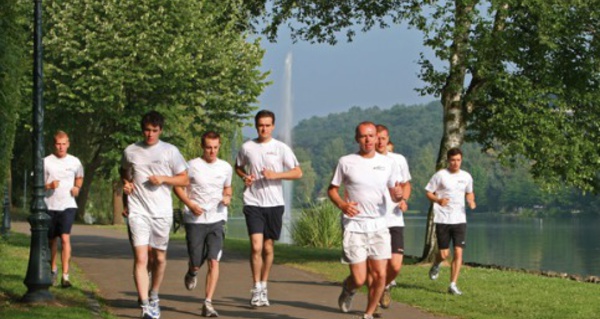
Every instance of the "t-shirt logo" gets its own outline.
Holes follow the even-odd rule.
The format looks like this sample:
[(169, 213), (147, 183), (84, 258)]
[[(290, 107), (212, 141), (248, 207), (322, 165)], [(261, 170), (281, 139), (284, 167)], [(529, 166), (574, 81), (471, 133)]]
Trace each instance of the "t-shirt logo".
[(385, 171), (385, 166), (376, 166), (372, 168), (375, 170)]

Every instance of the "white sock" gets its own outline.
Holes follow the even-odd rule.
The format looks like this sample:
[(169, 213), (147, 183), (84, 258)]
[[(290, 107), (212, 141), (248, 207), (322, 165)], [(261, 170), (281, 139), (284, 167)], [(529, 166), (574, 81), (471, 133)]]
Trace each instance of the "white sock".
[(62, 275), (63, 280), (67, 280), (68, 282), (69, 278), (69, 274), (67, 273)]
[(455, 282), (451, 282), (450, 285), (450, 287), (456, 287), (456, 283)]
[(255, 282), (254, 287), (254, 289), (259, 290), (263, 289), (262, 288), (261, 282)]
[(262, 288), (263, 289), (267, 289), (267, 282), (265, 281), (261, 281), (260, 284)]

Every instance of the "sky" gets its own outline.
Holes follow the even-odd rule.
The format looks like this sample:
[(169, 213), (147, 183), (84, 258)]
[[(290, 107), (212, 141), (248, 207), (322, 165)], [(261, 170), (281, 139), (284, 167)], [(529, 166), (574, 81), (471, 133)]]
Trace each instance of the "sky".
[[(295, 126), (302, 119), (334, 113), (344, 112), (354, 106), (365, 108), (376, 106), (383, 108), (389, 108), (396, 104), (426, 104), (436, 99), (432, 96), (421, 96), (413, 89), (424, 86), (418, 77), (419, 69), (418, 61), (420, 51), (432, 56), (422, 45), (422, 37), (419, 31), (406, 29), (401, 26), (393, 26), (387, 29), (374, 29), (366, 33), (358, 33), (350, 44), (343, 38), (334, 46), (327, 44), (311, 44), (307, 42), (293, 43), (286, 28), (282, 28), (277, 42), (273, 43), (263, 40), (262, 45), (266, 51), (261, 70), (271, 72), (268, 78), (272, 83), (259, 98), (259, 107), (271, 110), (276, 114), (278, 125), (284, 114), (283, 106), (285, 101), (285, 63), (286, 57), (291, 51), (292, 59), (291, 85), (293, 115), (292, 122)], [(254, 130), (250, 128), (243, 131), (246, 136), (255, 136)], [(281, 129), (276, 124), (276, 130)]]

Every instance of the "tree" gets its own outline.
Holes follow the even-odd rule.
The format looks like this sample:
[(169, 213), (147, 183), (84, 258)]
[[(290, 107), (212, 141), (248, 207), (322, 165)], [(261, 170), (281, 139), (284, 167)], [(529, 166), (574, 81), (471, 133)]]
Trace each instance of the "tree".
[[(365, 32), (376, 26), (384, 28), (405, 22), (424, 33), (424, 45), (432, 49), (437, 58), (448, 63), (443, 69), (437, 69), (422, 53), (420, 63), (422, 70), (420, 77), (429, 84), (419, 90), (423, 94), (432, 94), (439, 97), (443, 108), (443, 134), (440, 144), (436, 168), (445, 167), (445, 154), (448, 149), (462, 145), (467, 137), (483, 144), (485, 150), (494, 150), (502, 160), (508, 162), (523, 158), (531, 162), (534, 177), (549, 186), (565, 183), (589, 191), (600, 191), (599, 160), (600, 151), (597, 147), (599, 134), (600, 64), (598, 60), (600, 45), (598, 33), (600, 22), (595, 9), (600, 1), (528, 0), (480, 0), (431, 1), (409, 0), (373, 1), (369, 0), (315, 1), (280, 0), (269, 3), (268, 9), (263, 0), (250, 2), (253, 12), (261, 12), (268, 22), (265, 32), (274, 40), (280, 25), (287, 23), (294, 39), (335, 44), (343, 31), (350, 42), (358, 29)], [(432, 213), (430, 209), (427, 235), (423, 258), (428, 261), (435, 251)]]
[(24, 33), (20, 31), (17, 11), (16, 0), (7, 0), (0, 3), (0, 42), (0, 136), (3, 136), (0, 140), (0, 190), (4, 195), (5, 182), (9, 176), (10, 164), (14, 142), (15, 131), (19, 112), (25, 107), (22, 103), (19, 86), (27, 64), (24, 61), (24, 48), (25, 42)]
[(164, 138), (180, 146), (187, 146), (182, 151), (185, 156), (199, 148), (196, 137), (204, 130), (215, 129), (223, 133), (225, 139), (232, 139), (235, 132), (249, 116), (266, 83), (264, 74), (259, 68), (263, 54), (258, 41), (248, 42), (247, 20), (239, 0), (212, 1), (208, 0), (182, 0), (102, 1), (86, 0), (78, 1), (56, 0), (46, 2), (44, 7), (45, 79), (45, 98), (48, 133), (60, 128), (67, 131), (72, 139), (72, 150), (85, 165), (85, 179), (78, 201), (81, 216), (84, 212), (90, 186), (96, 175), (105, 178), (116, 178), (122, 150), (130, 143), (139, 140), (140, 132), (139, 121), (143, 113), (154, 109), (162, 112), (167, 120)]

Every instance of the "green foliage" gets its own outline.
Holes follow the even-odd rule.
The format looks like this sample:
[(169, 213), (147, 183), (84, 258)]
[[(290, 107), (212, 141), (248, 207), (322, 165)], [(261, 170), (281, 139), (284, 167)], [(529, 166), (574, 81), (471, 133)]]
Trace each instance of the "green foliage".
[(522, 0), (504, 2), (468, 0), (462, 1), (366, 1), (306, 1), (280, 0), (267, 7), (264, 1), (253, 1), (248, 4), (267, 21), (264, 31), (274, 41), (281, 25), (286, 24), (291, 30), (293, 39), (334, 44), (344, 35), (350, 42), (357, 31), (366, 32), (375, 27), (385, 28), (407, 24), (423, 33), (423, 43), (436, 57), (420, 54), (421, 77), (428, 85), (418, 89), (422, 94), (440, 97), (443, 113), (443, 131), (437, 165), (442, 167), (445, 149), (462, 145), (467, 137), (480, 143), (485, 151), (492, 151), (506, 162), (525, 159), (532, 164), (530, 168), (535, 177), (549, 187), (573, 186), (583, 190), (597, 192), (600, 188), (600, 176), (596, 173), (600, 170), (599, 129), (600, 72), (598, 31), (600, 24), (596, 10), (600, 1)]
[(165, 137), (178, 144), (208, 129), (232, 131), (232, 125), (239, 125), (247, 118), (264, 86), (264, 74), (257, 70), (263, 53), (258, 44), (247, 42), (245, 34), (239, 30), (239, 3), (235, 1), (197, 1), (183, 0), (164, 2), (151, 0), (132, 2), (112, 1), (100, 3), (91, 0), (74, 3), (67, 1), (55, 1), (46, 6), (46, 18), (48, 30), (45, 40), (48, 118), (53, 127), (65, 127), (76, 132), (81, 138), (80, 143), (95, 148), (92, 152), (80, 146), (85, 155), (99, 154), (104, 160), (102, 167), (106, 174), (114, 172), (123, 147), (139, 138), (139, 117), (148, 110), (156, 109), (165, 113), (167, 120)]
[(0, 190), (4, 189), (6, 180), (8, 176), (12, 154), (17, 119), (19, 113), (24, 106), (22, 103), (19, 87), (20, 80), (24, 73), (26, 64), (24, 62), (24, 51), (25, 35), (19, 27), (19, 17), (16, 4), (18, 0), (7, 0), (0, 3), (0, 44), (0, 136), (3, 136), (0, 140)]
[[(158, 110), (166, 116), (166, 122), (162, 138), (179, 146), (186, 159), (199, 155), (200, 134), (210, 129), (219, 131), (222, 135), (223, 149), (226, 157), (236, 138), (236, 134), (255, 107), (258, 97), (266, 85), (266, 74), (259, 70), (264, 51), (260, 48), (259, 40), (248, 41), (247, 18), (240, 0), (213, 1), (179, 0), (165, 2), (156, 0), (128, 1), (76, 1), (54, 0), (44, 4), (44, 57), (46, 117), (46, 134), (62, 129), (71, 135), (70, 152), (81, 159), (85, 168), (84, 190), (88, 190), (93, 178), (113, 179), (118, 176), (119, 161), (123, 150), (127, 145), (140, 139), (139, 119), (148, 110)], [(22, 130), (19, 141), (27, 141), (26, 131)], [(80, 207), (85, 207), (85, 194), (79, 198)], [(18, 155), (25, 157), (26, 150), (18, 150)], [(23, 149), (30, 143), (22, 143)]]
[(294, 245), (323, 248), (328, 248), (341, 247), (342, 242), (341, 223), (341, 211), (329, 201), (325, 201), (319, 204), (313, 203), (309, 207), (302, 209), (301, 214), (293, 224), (292, 232), (291, 232)]

